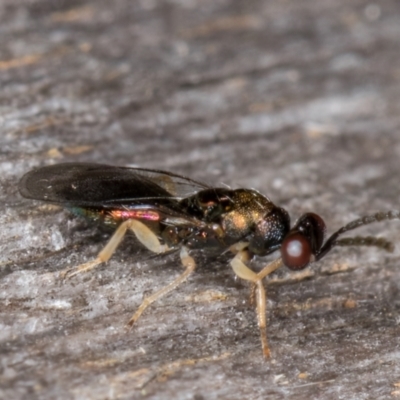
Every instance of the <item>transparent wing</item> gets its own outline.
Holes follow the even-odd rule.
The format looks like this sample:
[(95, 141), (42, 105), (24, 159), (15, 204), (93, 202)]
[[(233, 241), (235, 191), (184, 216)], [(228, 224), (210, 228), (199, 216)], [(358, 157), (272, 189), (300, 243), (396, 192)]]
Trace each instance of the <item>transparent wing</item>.
[(80, 207), (109, 207), (116, 206), (120, 207), (144, 204), (176, 208), (178, 199), (191, 195), (210, 186), (204, 184), (182, 176), (168, 172), (155, 170), (113, 166), (90, 163), (62, 163), (37, 169), (29, 172), (23, 176), (19, 184), (19, 191), (23, 197)]

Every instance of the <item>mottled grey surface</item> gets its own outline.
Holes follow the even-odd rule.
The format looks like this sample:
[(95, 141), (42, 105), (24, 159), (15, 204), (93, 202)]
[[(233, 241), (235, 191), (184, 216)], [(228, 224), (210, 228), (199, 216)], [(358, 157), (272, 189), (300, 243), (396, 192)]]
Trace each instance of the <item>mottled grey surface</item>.
[[(397, 0), (386, 0), (374, 3), (360, 0), (288, 1), (180, 0), (116, 0), (110, 1), (0, 0), (0, 222), (0, 398), (15, 399), (361, 399), (386, 399), (400, 397), (400, 351), (399, 347), (400, 295), (400, 249), (391, 254), (374, 249), (337, 249), (310, 270), (310, 279), (296, 282), (285, 270), (265, 282), (268, 294), (268, 329), (273, 359), (266, 362), (262, 358), (254, 310), (249, 301), (249, 287), (235, 278), (223, 259), (207, 261), (201, 253), (199, 270), (187, 283), (147, 311), (130, 333), (124, 326), (144, 296), (170, 281), (181, 271), (176, 256), (154, 258), (128, 237), (107, 265), (91, 273), (62, 282), (58, 277), (59, 270), (91, 259), (106, 241), (110, 233), (71, 216), (67, 211), (20, 198), (16, 189), (19, 178), (32, 167), (66, 161), (88, 161), (166, 169), (212, 183), (256, 188), (289, 211), (293, 220), (306, 211), (318, 212), (325, 218), (330, 232), (358, 216), (375, 211), (399, 208), (400, 104), (400, 6)], [(368, 226), (359, 233), (378, 234), (400, 242), (400, 224), (394, 222)], [(266, 260), (256, 260), (255, 267), (261, 267)]]

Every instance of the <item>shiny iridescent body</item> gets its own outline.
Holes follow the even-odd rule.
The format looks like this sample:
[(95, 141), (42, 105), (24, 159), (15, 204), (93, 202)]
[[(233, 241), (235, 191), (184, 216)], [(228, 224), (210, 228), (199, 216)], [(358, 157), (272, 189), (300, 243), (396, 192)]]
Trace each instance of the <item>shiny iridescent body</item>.
[[(145, 299), (128, 323), (132, 325), (149, 305), (181, 284), (196, 268), (195, 262), (188, 252), (192, 249), (211, 249), (223, 252), (228, 250), (234, 254), (230, 264), (237, 276), (251, 282), (256, 294), (257, 314), (264, 357), (270, 357), (266, 334), (266, 297), (262, 279), (283, 265), (293, 270), (301, 270), (323, 257), (335, 246), (375, 246), (391, 251), (394, 245), (382, 238), (368, 237), (338, 238), (345, 232), (376, 221), (400, 218), (399, 211), (382, 212), (356, 220), (339, 229), (325, 241), (325, 224), (321, 217), (313, 213), (303, 214), (291, 229), (289, 215), (284, 209), (276, 206), (267, 198), (254, 190), (240, 189), (215, 188), (179, 175), (163, 171), (85, 163), (66, 163), (41, 168), (27, 173), (20, 181), (19, 190), (23, 197), (65, 205), (77, 213), (118, 227), (108, 243), (94, 260), (62, 272), (63, 277), (71, 277), (79, 273), (93, 269), (110, 258), (128, 230), (132, 230), (140, 242), (151, 251), (158, 254), (180, 248), (180, 257), (185, 271), (169, 284)], [(280, 249), (281, 256), (257, 273), (248, 267), (248, 263), (254, 255), (264, 256)]]

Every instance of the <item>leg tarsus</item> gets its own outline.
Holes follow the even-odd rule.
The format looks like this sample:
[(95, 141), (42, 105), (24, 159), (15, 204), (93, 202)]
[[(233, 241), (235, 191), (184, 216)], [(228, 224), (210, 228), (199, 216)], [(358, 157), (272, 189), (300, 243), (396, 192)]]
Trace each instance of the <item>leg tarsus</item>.
[(95, 268), (100, 264), (104, 262), (103, 261), (100, 257), (97, 257), (97, 258), (88, 262), (75, 267), (67, 268), (61, 271), (60, 272), (60, 277), (63, 279), (68, 279), (81, 273), (89, 271)]

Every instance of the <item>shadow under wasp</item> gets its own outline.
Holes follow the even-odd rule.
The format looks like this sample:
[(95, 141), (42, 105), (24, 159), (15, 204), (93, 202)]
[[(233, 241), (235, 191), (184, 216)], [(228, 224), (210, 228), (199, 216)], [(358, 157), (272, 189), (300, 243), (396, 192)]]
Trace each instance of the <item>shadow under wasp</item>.
[[(145, 298), (128, 323), (132, 326), (148, 306), (180, 285), (192, 274), (196, 267), (195, 261), (190, 254), (190, 249), (212, 249), (223, 252), (229, 251), (234, 255), (229, 264), (237, 276), (252, 283), (252, 287), (255, 292), (257, 317), (264, 357), (270, 357), (266, 331), (266, 295), (262, 279), (284, 265), (292, 270), (302, 270), (311, 263), (320, 260), (335, 246), (375, 246), (393, 252), (393, 245), (385, 239), (371, 236), (363, 237), (338, 238), (344, 233), (364, 225), (383, 220), (400, 219), (400, 211), (380, 212), (357, 219), (342, 227), (325, 240), (326, 225), (321, 217), (314, 213), (303, 214), (291, 228), (288, 212), (274, 205), (267, 197), (252, 189), (232, 189), (211, 186), (174, 173), (157, 170), (113, 166), (90, 163), (63, 163), (33, 170), (24, 175), (19, 184), (19, 191), (23, 197), (64, 205), (71, 208), (73, 212), (117, 226), (114, 234), (94, 260), (63, 271), (63, 277), (70, 277), (88, 271), (109, 260), (129, 229), (145, 247), (155, 253), (164, 253), (178, 248), (184, 272), (163, 288)], [(280, 250), (280, 257), (270, 263), (259, 272), (255, 272), (247, 265), (253, 256), (264, 256)]]

